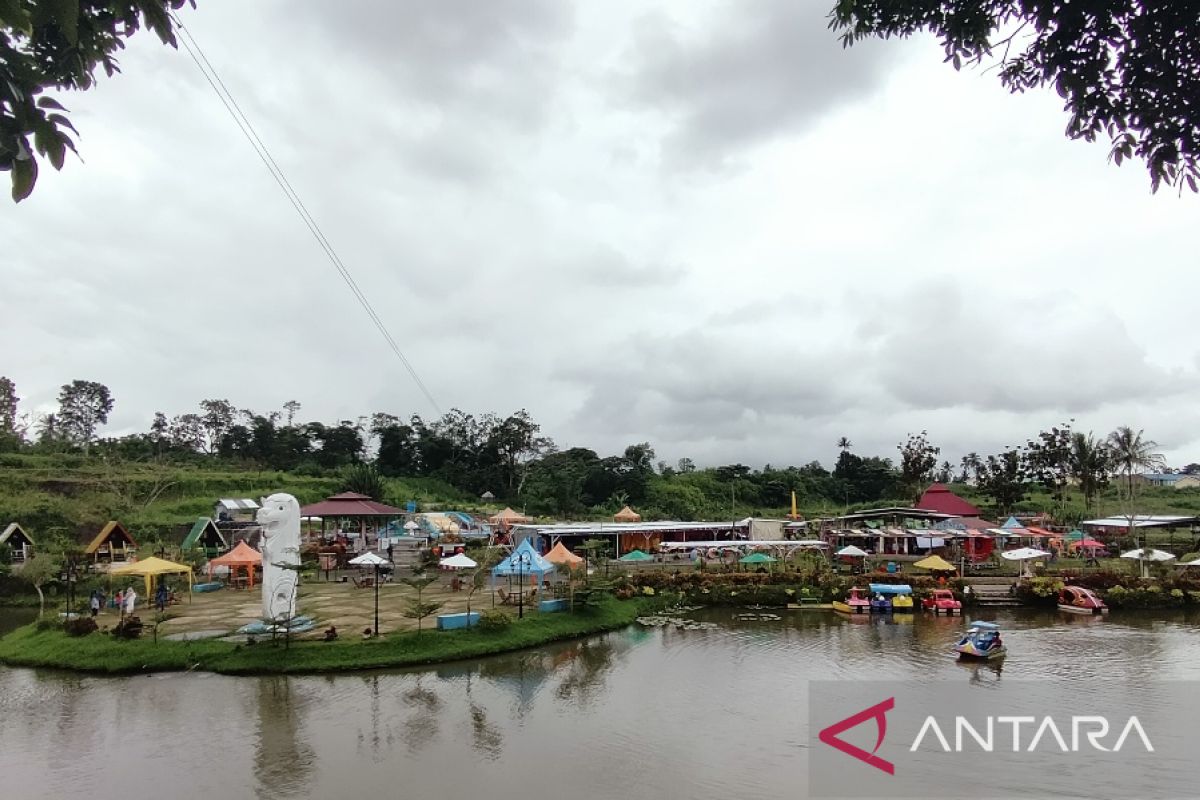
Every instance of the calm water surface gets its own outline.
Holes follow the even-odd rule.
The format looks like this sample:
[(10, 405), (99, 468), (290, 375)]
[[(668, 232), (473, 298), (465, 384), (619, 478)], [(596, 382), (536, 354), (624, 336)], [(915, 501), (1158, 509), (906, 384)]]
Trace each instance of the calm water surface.
[[(114, 679), (0, 668), (0, 748), (4, 797), (113, 798), (355, 798), (400, 797), (512, 799), (547, 798), (804, 798), (807, 680), (947, 678), (988, 692), (1027, 691), (1017, 681), (1088, 682), (1098, 694), (1132, 692), (1145, 678), (1200, 680), (1200, 616), (1080, 618), (1048, 613), (1001, 613), (1011, 655), (1001, 669), (961, 666), (947, 654), (963, 622), (922, 617), (900, 624), (845, 619), (828, 612), (788, 612), (780, 622), (734, 622), (727, 614), (710, 614), (722, 626), (714, 630), (632, 629), (538, 651), (424, 670), (321, 677), (233, 678), (202, 674), (173, 674)], [(1064, 773), (1046, 776), (1046, 797), (1086, 785), (1086, 777)]]

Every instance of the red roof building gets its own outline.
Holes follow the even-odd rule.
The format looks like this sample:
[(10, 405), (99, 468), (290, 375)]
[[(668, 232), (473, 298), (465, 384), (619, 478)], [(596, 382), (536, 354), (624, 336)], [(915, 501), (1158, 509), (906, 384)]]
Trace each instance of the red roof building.
[(303, 517), (353, 518), (362, 517), (397, 517), (405, 515), (405, 511), (373, 500), (367, 495), (351, 492), (343, 492), (329, 497), (316, 503), (304, 506), (300, 510)]
[(981, 512), (978, 508), (952, 492), (945, 484), (935, 483), (926, 490), (915, 506), (917, 508), (952, 515), (958, 517), (980, 517)]

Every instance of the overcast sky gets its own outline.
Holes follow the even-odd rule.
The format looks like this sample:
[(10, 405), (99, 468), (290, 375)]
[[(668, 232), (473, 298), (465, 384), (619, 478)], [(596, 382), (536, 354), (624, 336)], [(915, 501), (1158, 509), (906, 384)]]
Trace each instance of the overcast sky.
[[(641, 3), (552, 0), (428, 2), (206, 0), (183, 18), (443, 409), (506, 413), (526, 407), (559, 444), (612, 452), (647, 439), (668, 462), (687, 455), (702, 464), (833, 462), (837, 437), (849, 436), (859, 453), (892, 456), (906, 432), (924, 429), (949, 458), (1011, 446), (1069, 416), (1100, 434), (1121, 423), (1147, 430), (1177, 466), (1200, 458), (1195, 298), (1200, 290), (1195, 196), (1152, 195), (1142, 166), (1107, 164), (1107, 145), (1066, 141), (1061, 101), (1053, 91), (1010, 96), (993, 73), (953, 71), (932, 39), (864, 43), (846, 51), (825, 25), (830, 0)], [(303, 419), (333, 420), (379, 411), (436, 415), (323, 255), (187, 55), (140, 34), (121, 58), (124, 73), (66, 101), (81, 135), (81, 157), (59, 174), (45, 169), (32, 199), (0, 211), (4, 253), (0, 373), (12, 376), (29, 407), (51, 408), (60, 385), (77, 377), (107, 383), (117, 400), (106, 434), (146, 430), (155, 410), (179, 414), (214, 396), (263, 412), (300, 399)]]

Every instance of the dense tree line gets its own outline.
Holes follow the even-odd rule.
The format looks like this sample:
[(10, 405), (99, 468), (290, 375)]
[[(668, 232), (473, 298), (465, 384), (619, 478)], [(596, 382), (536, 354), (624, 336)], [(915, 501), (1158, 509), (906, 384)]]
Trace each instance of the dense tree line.
[[(931, 481), (970, 483), (1002, 514), (1016, 508), (1036, 486), (1044, 488), (1059, 511), (1065, 508), (1068, 492), (1078, 492), (1089, 509), (1101, 491), (1115, 480), (1123, 500), (1132, 505), (1138, 472), (1166, 469), (1156, 443), (1125, 426), (1102, 439), (1072, 429), (1072, 422), (1051, 427), (1019, 446), (985, 457), (969, 452), (956, 467), (943, 459), (925, 431), (909, 435), (897, 447), (900, 459), (857, 455), (849, 438), (839, 438), (832, 471), (814, 459), (802, 466), (753, 468), (739, 463), (700, 469), (686, 457), (671, 465), (659, 460), (650, 442), (632, 443), (619, 454), (605, 456), (585, 447), (558, 448), (524, 409), (503, 417), (493, 414), (475, 415), (454, 409), (434, 420), (383, 413), (332, 422), (301, 421), (302, 404), (291, 400), (278, 411), (254, 412), (222, 399), (204, 399), (195, 410), (170, 416), (158, 411), (145, 432), (106, 438), (98, 436), (116, 402), (106, 385), (78, 379), (60, 388), (58, 410), (41, 415), (21, 413), (15, 383), (0, 376), (0, 451), (77, 452), (111, 460), (188, 462), (203, 460), (319, 475), (369, 463), (383, 477), (432, 477), (475, 497), (486, 493), (540, 515), (583, 516), (629, 503), (651, 516), (684, 519), (720, 519), (788, 508), (793, 491), (802, 506), (833, 511), (861, 504), (911, 503)], [(1190, 464), (1183, 471), (1200, 473), (1200, 465)]]

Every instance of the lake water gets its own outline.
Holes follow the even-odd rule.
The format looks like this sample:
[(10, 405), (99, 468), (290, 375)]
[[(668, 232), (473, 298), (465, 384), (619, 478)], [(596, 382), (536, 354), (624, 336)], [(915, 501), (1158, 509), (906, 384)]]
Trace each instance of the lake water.
[[(316, 677), (234, 678), (203, 674), (167, 674), (126, 678), (99, 678), (0, 667), (0, 784), (6, 797), (109, 798), (487, 798), (491, 800), (542, 798), (804, 798), (809, 680), (945, 678), (982, 691), (1002, 691), (1030, 678), (1093, 686), (1096, 693), (1118, 692), (1149, 674), (1172, 679), (1200, 679), (1200, 616), (1113, 616), (1105, 620), (1026, 611), (989, 616), (1004, 623), (1010, 654), (1001, 671), (987, 666), (966, 669), (947, 654), (963, 621), (923, 617), (901, 624), (848, 620), (828, 612), (783, 612), (779, 622), (739, 622), (717, 611), (701, 615), (720, 624), (715, 630), (629, 629), (574, 643), (440, 668)], [(1050, 775), (1044, 796), (1056, 795), (1056, 781), (1079, 788), (1078, 777)]]

